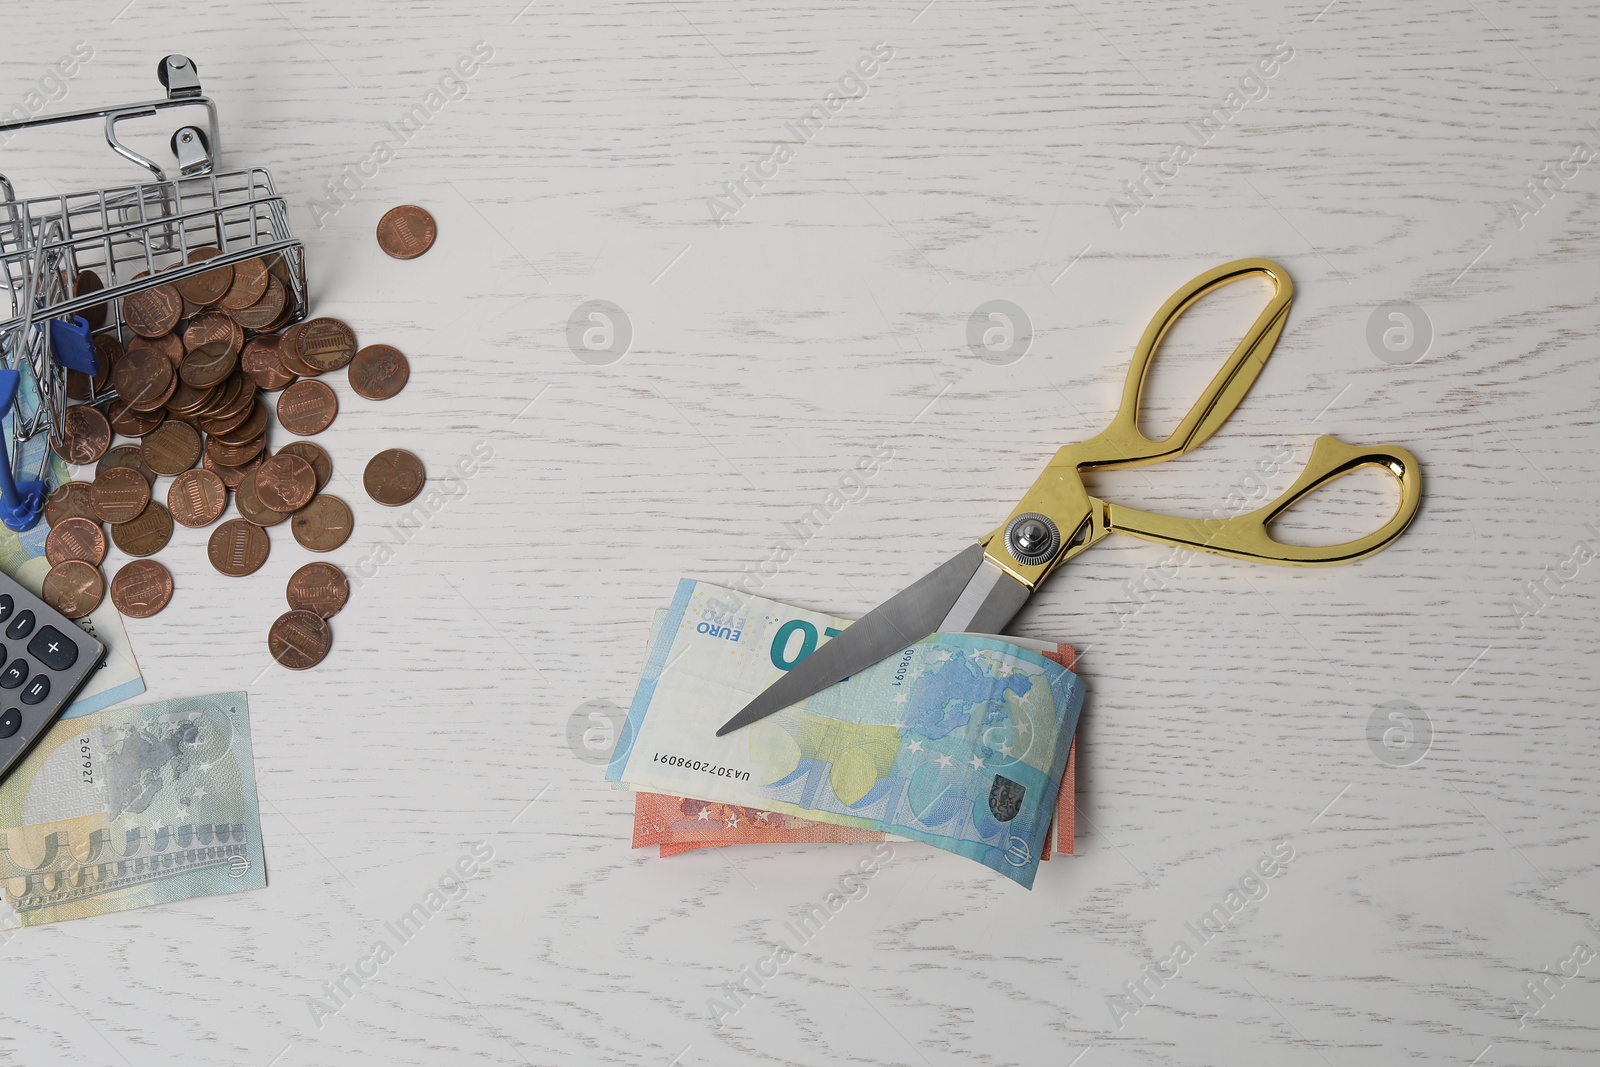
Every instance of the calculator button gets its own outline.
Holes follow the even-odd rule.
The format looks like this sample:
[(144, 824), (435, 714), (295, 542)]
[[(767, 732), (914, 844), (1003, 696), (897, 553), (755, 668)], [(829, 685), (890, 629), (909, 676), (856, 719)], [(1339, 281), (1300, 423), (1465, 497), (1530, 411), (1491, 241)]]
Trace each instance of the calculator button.
[(21, 701), (25, 704), (32, 705), (43, 701), (48, 695), (50, 691), (50, 683), (48, 677), (42, 673), (34, 676), (20, 694)]
[(0, 672), (0, 688), (11, 689), (21, 686), (27, 679), (29, 674), (27, 661), (21, 658), (17, 658), (2, 672)]
[(69, 669), (78, 659), (78, 648), (75, 642), (66, 637), (54, 627), (48, 625), (42, 626), (27, 647), (29, 653), (52, 670), (61, 671)]
[(13, 708), (0, 715), (0, 739), (8, 738), (17, 733), (22, 723), (22, 716), (20, 710)]
[(0, 594), (0, 622), (4, 622), (12, 613), (14, 609), (14, 600), (10, 594)]
[(30, 610), (25, 609), (17, 614), (5, 631), (7, 636), (14, 639), (19, 639), (28, 635), (33, 629), (35, 622), (34, 613)]

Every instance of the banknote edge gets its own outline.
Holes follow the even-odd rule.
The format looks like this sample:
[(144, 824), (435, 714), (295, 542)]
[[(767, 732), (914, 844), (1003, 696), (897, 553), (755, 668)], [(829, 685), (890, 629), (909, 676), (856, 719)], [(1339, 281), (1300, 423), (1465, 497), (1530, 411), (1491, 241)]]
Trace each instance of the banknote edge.
[(60, 721), (67, 721), (104, 710), (115, 704), (134, 698), (146, 692), (148, 688), (140, 673), (119, 685), (94, 696), (81, 699), (72, 703), (60, 717)]
[(680, 578), (672, 601), (655, 640), (652, 644), (626, 719), (606, 771), (606, 780), (619, 781), (632, 752), (641, 725), (660, 677), (666, 665), (666, 658), (674, 644), (679, 625), (697, 583), (694, 579)]

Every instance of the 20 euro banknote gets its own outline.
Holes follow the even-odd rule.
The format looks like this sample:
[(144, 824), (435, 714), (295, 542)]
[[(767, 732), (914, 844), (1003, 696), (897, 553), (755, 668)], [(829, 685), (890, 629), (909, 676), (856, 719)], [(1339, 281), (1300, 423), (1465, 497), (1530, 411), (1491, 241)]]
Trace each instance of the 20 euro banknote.
[(714, 731), (741, 706), (836, 632), (832, 617), (699, 582), (683, 580), (655, 641), (606, 776), (637, 789), (691, 796), (907, 837), (967, 856), (1030, 888), (1052, 819), (1057, 792), (1084, 696), (1077, 676), (1038, 653), (998, 637), (939, 633), (753, 726), (717, 738)]

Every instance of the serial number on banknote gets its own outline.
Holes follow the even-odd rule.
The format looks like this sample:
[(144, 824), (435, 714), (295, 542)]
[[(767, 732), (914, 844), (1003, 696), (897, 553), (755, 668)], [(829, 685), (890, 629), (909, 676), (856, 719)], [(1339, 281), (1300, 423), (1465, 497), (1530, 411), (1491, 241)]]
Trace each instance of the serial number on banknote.
[(658, 763), (706, 773), (714, 776), (730, 778), (742, 781), (750, 780), (750, 772), (712, 764), (672, 754), (665, 754), (658, 751), (653, 754), (652, 761)]

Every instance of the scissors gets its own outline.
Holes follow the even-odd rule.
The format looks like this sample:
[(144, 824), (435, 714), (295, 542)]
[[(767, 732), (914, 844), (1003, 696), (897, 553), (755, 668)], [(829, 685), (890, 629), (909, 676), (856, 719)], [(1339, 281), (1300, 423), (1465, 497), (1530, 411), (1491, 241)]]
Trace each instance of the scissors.
[[(799, 702), (936, 632), (1000, 633), (1054, 570), (1115, 531), (1156, 542), (1271, 564), (1314, 566), (1351, 562), (1381, 550), (1400, 535), (1414, 518), (1421, 498), (1421, 473), (1412, 453), (1394, 445), (1359, 447), (1327, 435), (1317, 438), (1303, 474), (1278, 499), (1254, 511), (1225, 519), (1191, 519), (1146, 512), (1089, 496), (1079, 472), (1151, 464), (1185, 454), (1207, 440), (1235, 410), (1260, 373), (1286, 325), (1294, 286), (1283, 267), (1266, 259), (1250, 258), (1227, 263), (1200, 274), (1169, 297), (1146, 327), (1133, 356), (1119, 410), (1105, 430), (1088, 441), (1062, 447), (1002, 525), (849, 626), (777, 680), (716, 731), (719, 737)], [(1183, 420), (1168, 437), (1153, 440), (1138, 428), (1141, 396), (1154, 354), (1178, 317), (1206, 294), (1248, 276), (1264, 276), (1275, 286), (1271, 299)], [(1388, 470), (1398, 482), (1401, 497), (1396, 513), (1377, 530), (1344, 543), (1324, 546), (1289, 545), (1273, 538), (1267, 527), (1296, 502), (1339, 477), (1366, 466)]]

